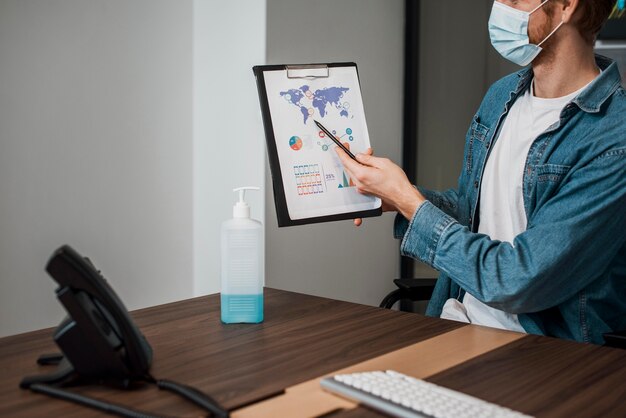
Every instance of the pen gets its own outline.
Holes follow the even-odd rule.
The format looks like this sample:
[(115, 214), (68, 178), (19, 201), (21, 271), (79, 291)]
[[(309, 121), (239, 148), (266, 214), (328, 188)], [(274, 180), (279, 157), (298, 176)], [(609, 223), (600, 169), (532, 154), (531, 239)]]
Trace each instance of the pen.
[(352, 152), (346, 147), (331, 133), (322, 124), (315, 120), (314, 119), (315, 124), (332, 140), (334, 141), (336, 145), (337, 145), (345, 151), (349, 157), (358, 162), (358, 161)]

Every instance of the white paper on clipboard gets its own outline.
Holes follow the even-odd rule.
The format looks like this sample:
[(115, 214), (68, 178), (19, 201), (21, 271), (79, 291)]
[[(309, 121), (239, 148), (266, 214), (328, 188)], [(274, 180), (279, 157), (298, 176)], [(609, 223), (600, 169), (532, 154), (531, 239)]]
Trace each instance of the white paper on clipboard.
[(358, 193), (351, 178), (344, 169), (334, 149), (336, 145), (317, 128), (313, 120), (319, 121), (355, 154), (366, 151), (370, 142), (356, 66), (338, 67), (319, 66), (319, 68), (300, 68), (296, 67), (264, 72), (265, 85), (289, 216), (294, 220), (377, 209), (382, 205), (379, 198)]

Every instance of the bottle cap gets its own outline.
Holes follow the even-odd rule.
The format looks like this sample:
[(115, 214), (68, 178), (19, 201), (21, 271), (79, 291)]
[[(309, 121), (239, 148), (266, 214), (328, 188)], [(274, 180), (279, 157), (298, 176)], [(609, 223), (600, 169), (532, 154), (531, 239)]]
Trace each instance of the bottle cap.
[(260, 190), (260, 187), (248, 186), (245, 187), (241, 187), (233, 189), (234, 192), (239, 192), (239, 201), (234, 205), (233, 210), (233, 218), (250, 218), (250, 207), (245, 201), (245, 190)]

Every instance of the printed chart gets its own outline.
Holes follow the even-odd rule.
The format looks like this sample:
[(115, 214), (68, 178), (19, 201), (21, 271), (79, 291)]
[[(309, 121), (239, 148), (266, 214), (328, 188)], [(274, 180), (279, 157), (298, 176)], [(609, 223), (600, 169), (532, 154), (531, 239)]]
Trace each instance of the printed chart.
[(290, 146), (292, 150), (297, 151), (301, 149), (303, 144), (302, 139), (297, 136), (292, 136), (289, 141), (289, 146)]
[(299, 196), (323, 193), (324, 191), (325, 185), (323, 181), (323, 174), (318, 163), (313, 165), (302, 165), (294, 166), (294, 172)]
[(312, 117), (324, 118), (329, 111), (335, 110), (341, 116), (347, 118), (351, 116), (349, 112), (350, 107), (350, 103), (344, 99), (344, 94), (351, 89), (347, 87), (334, 86), (311, 90), (310, 85), (303, 85), (298, 88), (281, 91), (280, 96), (284, 98), (289, 104), (295, 106), (300, 111), (304, 125)]
[[(319, 145), (323, 151), (328, 151), (334, 144), (334, 142), (326, 137), (326, 135), (323, 131), (319, 130), (318, 133), (319, 140), (317, 141), (317, 145)], [(347, 138), (350, 142), (354, 141), (353, 132), (351, 128), (346, 128), (344, 134), (338, 135), (336, 130), (331, 131), (335, 137), (345, 145), (345, 139)]]
[(341, 213), (375, 209), (380, 206), (379, 199), (358, 193), (353, 181), (345, 170), (335, 151), (336, 144), (315, 125), (315, 121), (322, 123), (339, 141), (354, 153), (364, 152), (370, 145), (362, 104), (361, 92), (355, 67), (347, 68), (333, 68), (328, 77), (308, 79), (287, 78), (284, 71), (269, 72), (265, 74), (268, 104), (271, 112), (274, 137), (283, 175), (282, 180), (290, 218), (297, 219)]

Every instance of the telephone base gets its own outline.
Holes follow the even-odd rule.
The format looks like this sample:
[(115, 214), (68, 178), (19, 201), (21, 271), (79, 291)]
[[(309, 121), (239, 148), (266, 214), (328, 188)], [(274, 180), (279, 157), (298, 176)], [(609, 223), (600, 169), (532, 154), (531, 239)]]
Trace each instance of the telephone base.
[[(74, 373), (74, 369), (67, 359), (63, 358), (58, 361), (58, 366), (56, 371), (51, 373), (24, 377), (20, 383), (20, 387), (23, 389), (28, 389), (32, 385), (38, 383), (53, 384), (62, 382), (71, 377)], [(51, 364), (55, 363), (51, 361), (45, 364)], [(40, 358), (38, 362), (42, 359)]]

